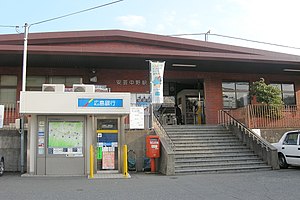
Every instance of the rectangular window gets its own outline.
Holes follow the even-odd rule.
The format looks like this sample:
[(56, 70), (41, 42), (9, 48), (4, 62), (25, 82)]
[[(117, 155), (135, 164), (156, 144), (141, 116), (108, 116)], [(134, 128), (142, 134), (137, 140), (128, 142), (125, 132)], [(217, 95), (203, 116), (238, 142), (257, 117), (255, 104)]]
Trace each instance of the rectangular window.
[(222, 82), (223, 102), (223, 107), (226, 108), (236, 108), (243, 107), (249, 104), (249, 83), (247, 82)]
[(282, 100), (283, 101), (285, 105), (294, 105), (296, 104), (295, 93), (294, 84), (280, 83), (271, 83), (270, 85), (277, 87), (281, 92), (281, 96)]
[(80, 77), (74, 76), (48, 76), (50, 77), (44, 76), (27, 76), (26, 90), (29, 91), (42, 91), (42, 85), (47, 83), (52, 84), (63, 84), (66, 86), (64, 87), (69, 87), (69, 88), (73, 86), (73, 84), (80, 84), (82, 78)]
[(17, 76), (11, 75), (0, 75), (0, 104), (11, 104), (15, 105), (16, 101), (17, 83)]
[(42, 84), (45, 84), (46, 82), (46, 76), (27, 76), (26, 81), (26, 90), (29, 91), (41, 91), (42, 89)]
[(287, 135), (285, 139), (283, 144), (286, 145), (297, 145), (298, 133), (296, 132), (292, 133), (291, 133)]
[(50, 76), (49, 79), (49, 83), (54, 84), (63, 84), (66, 86), (64, 87), (69, 87), (69, 88), (73, 86), (73, 84), (79, 84), (81, 83), (81, 79), (83, 78), (79, 77), (73, 76), (75, 77), (69, 76)]

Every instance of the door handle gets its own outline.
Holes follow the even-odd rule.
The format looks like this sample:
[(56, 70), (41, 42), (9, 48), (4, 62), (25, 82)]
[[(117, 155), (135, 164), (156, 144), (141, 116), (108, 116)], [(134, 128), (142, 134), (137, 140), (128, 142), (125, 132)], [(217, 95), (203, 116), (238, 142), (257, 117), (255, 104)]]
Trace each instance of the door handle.
[(282, 149), (285, 149), (285, 147), (282, 147)]
[(300, 148), (297, 149), (300, 150)]

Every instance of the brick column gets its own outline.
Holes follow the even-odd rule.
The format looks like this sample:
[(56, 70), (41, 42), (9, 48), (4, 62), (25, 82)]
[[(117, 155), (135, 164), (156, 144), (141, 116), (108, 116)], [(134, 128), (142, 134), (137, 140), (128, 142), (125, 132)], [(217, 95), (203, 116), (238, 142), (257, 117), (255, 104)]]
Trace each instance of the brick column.
[(222, 109), (223, 108), (222, 89), (222, 83), (221, 79), (217, 79), (214, 77), (204, 78), (205, 103), (205, 110), (206, 120), (206, 124), (217, 124), (218, 116), (218, 111)]
[(295, 86), (295, 91), (296, 105), (300, 105), (300, 80), (299, 82), (298, 80), (294, 82)]

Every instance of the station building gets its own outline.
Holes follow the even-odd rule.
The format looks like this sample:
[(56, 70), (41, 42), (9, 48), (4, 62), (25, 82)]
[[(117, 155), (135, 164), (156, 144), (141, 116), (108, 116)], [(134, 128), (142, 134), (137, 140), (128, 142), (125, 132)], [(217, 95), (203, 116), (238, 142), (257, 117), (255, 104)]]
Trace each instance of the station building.
[[(252, 83), (263, 77), (266, 82), (278, 86), (282, 93), (282, 99), (286, 105), (298, 105), (300, 101), (300, 56), (291, 55), (261, 50), (174, 37), (118, 30), (107, 30), (103, 31), (87, 31), (36, 33), (30, 33), (28, 39), (28, 55), (26, 92), (21, 92), (22, 83), (23, 34), (0, 35), (0, 102), (12, 111), (24, 113), (30, 122), (28, 133), (27, 169), (29, 173), (47, 175), (68, 174), (86, 175), (89, 171), (89, 145), (93, 144), (101, 148), (101, 154), (97, 155), (99, 159), (110, 158), (114, 162), (106, 163), (101, 162), (95, 164), (95, 170), (101, 170), (110, 169), (121, 170), (122, 154), (120, 145), (125, 143), (125, 134), (128, 122), (127, 118), (131, 106), (142, 106), (147, 107), (151, 103), (150, 88), (149, 61), (165, 62), (163, 82), (165, 102), (176, 103), (181, 108), (183, 124), (217, 124), (218, 111), (224, 109), (230, 110), (245, 106), (252, 103), (249, 97), (249, 90)], [(201, 107), (199, 114), (201, 118), (196, 119), (193, 107), (196, 103)], [(5, 119), (4, 124), (8, 125), (13, 122), (17, 115), (10, 115), (13, 117)], [(70, 129), (62, 134), (58, 129)], [(57, 139), (66, 136), (74, 139)], [(96, 107), (90, 106), (92, 102)]]

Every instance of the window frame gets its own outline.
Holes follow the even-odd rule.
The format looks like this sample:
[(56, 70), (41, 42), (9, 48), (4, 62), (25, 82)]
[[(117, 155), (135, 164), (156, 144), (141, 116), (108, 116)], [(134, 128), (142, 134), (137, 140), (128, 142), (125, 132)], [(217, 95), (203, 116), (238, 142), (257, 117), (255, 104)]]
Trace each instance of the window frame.
[[(270, 82), (270, 86), (271, 85), (278, 88), (277, 86), (279, 85), (280, 87), (279, 89), (281, 93), (281, 99), (284, 103), (286, 105), (295, 105), (297, 104), (296, 101), (297, 103), (296, 99), (295, 84), (293, 83), (277, 82)], [(286, 104), (284, 101), (284, 95), (286, 94), (293, 94), (293, 102), (294, 100), (293, 104)], [(284, 85), (293, 85), (293, 91), (285, 90), (283, 90), (284, 86), (283, 88)]]
[[(247, 93), (247, 103), (244, 103), (244, 106), (250, 104), (250, 82), (248, 81), (229, 81), (225, 80), (227, 81), (222, 81), (222, 94), (223, 104), (223, 108), (228, 109), (234, 109), (242, 107), (244, 107), (239, 105), (239, 99), (241, 98), (238, 98), (239, 94)], [(225, 106), (224, 103), (224, 93), (231, 93), (235, 95), (233, 95), (234, 101), (234, 106)], [(224, 90), (223, 84), (225, 83), (230, 84), (234, 84), (234, 88), (226, 89)], [(247, 83), (248, 90), (244, 89), (238, 88), (238, 86), (240, 83), (244, 83), (243, 84)]]
[[(64, 84), (66, 88), (72, 88), (71, 84), (70, 86), (68, 80), (71, 78), (78, 78), (79, 82), (84, 77), (80, 76), (65, 76), (67, 75), (48, 76), (50, 75), (46, 76), (33, 75), (31, 76), (26, 76), (29, 77), (43, 77), (45, 81), (39, 86), (40, 85), (30, 86), (26, 85), (26, 90), (29, 91), (42, 91), (42, 85), (45, 84)], [(65, 81), (63, 82), (65, 83), (53, 83), (53, 78), (60, 78)], [(81, 84), (79, 83), (72, 83), (75, 84)], [(68, 82), (68, 86), (67, 84)]]
[[(285, 137), (284, 142), (283, 140), (283, 145), (291, 145), (295, 146), (298, 145), (299, 135), (299, 133), (297, 132), (290, 132), (292, 133), (288, 133)], [(295, 143), (291, 143), (287, 142), (289, 141), (289, 136), (292, 135), (296, 135), (297, 136), (295, 140)]]
[[(0, 77), (0, 92), (3, 88), (5, 91), (5, 89), (9, 90), (13, 90), (14, 94), (14, 98), (11, 99), (11, 101), (2, 102), (1, 99), (0, 100), (1, 101), (0, 104), (11, 104), (16, 105), (17, 99), (17, 92), (18, 80), (18, 76), (13, 74), (1, 74)], [(9, 76), (14, 77), (15, 80), (13, 82), (15, 83), (11, 84), (4, 84), (4, 86), (1, 82), (1, 81), (4, 76)]]

